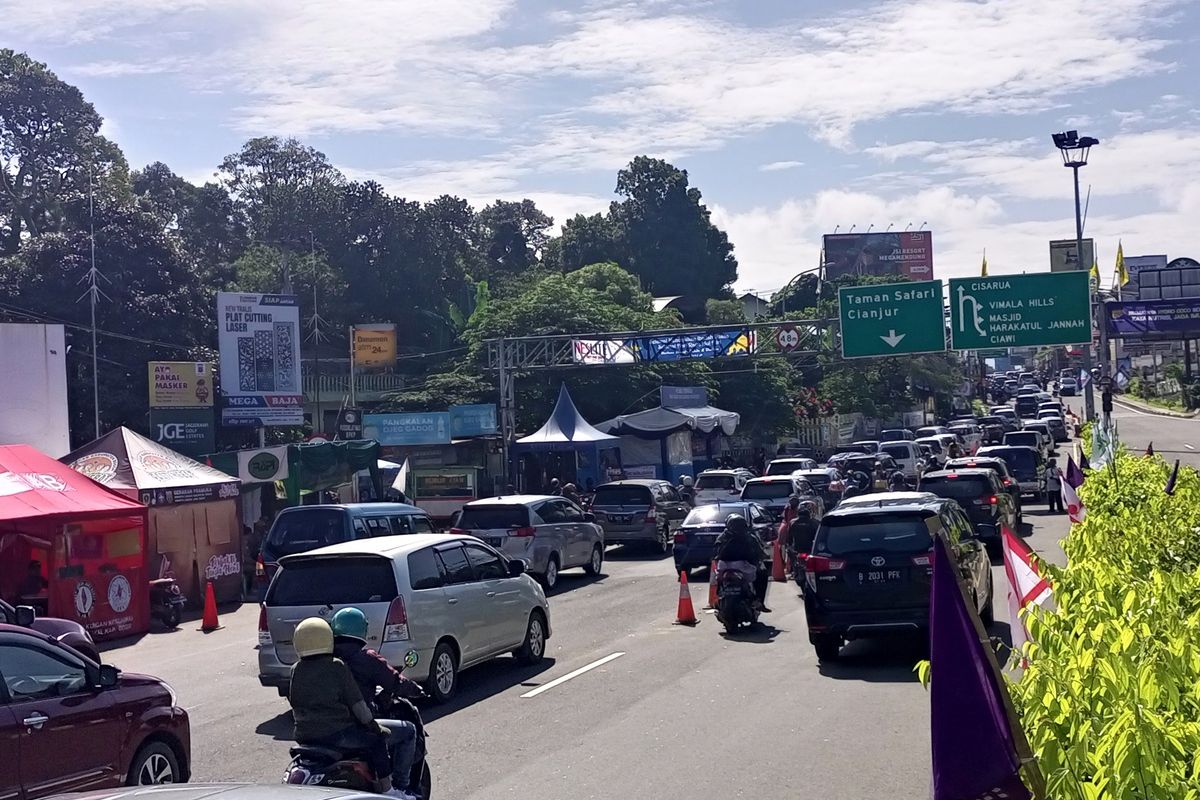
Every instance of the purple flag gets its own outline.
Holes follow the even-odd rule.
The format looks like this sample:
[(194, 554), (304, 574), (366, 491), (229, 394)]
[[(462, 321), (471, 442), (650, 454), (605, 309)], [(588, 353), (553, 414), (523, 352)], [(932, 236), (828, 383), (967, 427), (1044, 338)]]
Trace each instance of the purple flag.
[(1086, 455), (1081, 449), (1080, 452), (1080, 460), (1079, 465), (1082, 470), (1090, 471), (1091, 469), (1090, 464)]
[(1179, 472), (1180, 460), (1176, 459), (1168, 480), (1164, 490), (1165, 494), (1172, 496), (1175, 490)]
[(1084, 476), (1082, 471), (1079, 466), (1075, 463), (1072, 456), (1068, 453), (1068, 458), (1067, 469), (1064, 477), (1066, 481), (1072, 488), (1077, 490), (1084, 483)]
[(935, 536), (930, 618), (931, 686), (932, 800), (980, 800), (1003, 797), (1012, 800), (1030, 800), (1031, 796), (1020, 777), (1016, 748), (1003, 703), (1001, 686), (984, 650), (986, 636), (968, 608), (952, 559), (942, 537)]

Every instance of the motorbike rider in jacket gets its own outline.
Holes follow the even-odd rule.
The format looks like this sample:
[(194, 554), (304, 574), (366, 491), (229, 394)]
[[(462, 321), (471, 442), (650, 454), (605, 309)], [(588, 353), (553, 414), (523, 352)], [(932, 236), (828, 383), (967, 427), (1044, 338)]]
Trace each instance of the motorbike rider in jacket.
[(717, 540), (716, 545), (717, 566), (718, 572), (728, 569), (737, 570), (753, 585), (757, 604), (762, 612), (767, 613), (771, 611), (765, 603), (769, 575), (764, 562), (764, 552), (762, 542), (752, 530), (744, 517), (737, 514), (731, 514), (726, 521), (724, 530)]

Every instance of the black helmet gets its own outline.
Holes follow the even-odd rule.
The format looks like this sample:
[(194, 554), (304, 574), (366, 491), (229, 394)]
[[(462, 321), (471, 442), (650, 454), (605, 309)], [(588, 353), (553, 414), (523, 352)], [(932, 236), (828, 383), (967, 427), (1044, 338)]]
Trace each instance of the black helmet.
[(793, 495), (789, 497), (788, 504), (790, 508), (797, 509), (800, 505), (800, 499), (798, 495)]
[(727, 519), (725, 525), (727, 532), (739, 534), (743, 534), (749, 532), (749, 526), (747, 520), (742, 516), (738, 514), (731, 514)]
[(809, 505), (803, 504), (797, 510), (796, 520), (807, 520), (811, 519), (811, 509)]

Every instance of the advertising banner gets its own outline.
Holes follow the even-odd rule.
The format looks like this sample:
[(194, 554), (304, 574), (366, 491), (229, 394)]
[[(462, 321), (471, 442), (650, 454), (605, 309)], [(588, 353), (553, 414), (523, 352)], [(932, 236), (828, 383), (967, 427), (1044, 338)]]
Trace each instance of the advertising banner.
[(1109, 335), (1116, 338), (1129, 339), (1180, 339), (1200, 336), (1200, 299), (1184, 299), (1180, 300), (1166, 300), (1109, 302), (1105, 304)]
[(151, 431), (153, 440), (175, 451), (196, 459), (215, 451), (215, 436), (214, 413), (211, 408), (168, 408), (151, 408)]
[(352, 327), (352, 340), (354, 367), (359, 368), (372, 368), (391, 367), (395, 365), (397, 356), (397, 345), (395, 324), (360, 324)]
[(1049, 241), (1050, 265), (1050, 272), (1076, 271), (1080, 270), (1089, 271), (1094, 261), (1094, 244), (1092, 239), (1086, 237), (1083, 241), (1083, 258), (1079, 259), (1076, 239), (1062, 240), (1053, 240)]
[(573, 357), (575, 362), (581, 364), (621, 364), (634, 363), (636, 359), (634, 353), (629, 347), (627, 342), (620, 340), (597, 340), (577, 339), (572, 341), (573, 347)]
[(213, 407), (213, 365), (206, 362), (180, 362), (150, 361), (148, 365), (149, 373), (148, 380), (150, 408), (192, 408)]
[(384, 446), (418, 445), (431, 444), (450, 444), (450, 414), (446, 412), (417, 412), (415, 413), (367, 414), (363, 415), (364, 427), (364, 438), (374, 439)]
[(0, 444), (30, 444), (43, 452), (57, 457), (70, 452), (70, 437), (67, 395), (66, 342), (64, 325), (4, 323), (0, 325), (0, 410)]
[(262, 483), (286, 480), (289, 476), (287, 446), (273, 447), (238, 451), (238, 478), (247, 483)]
[(222, 410), (222, 424), (232, 426), (295, 426), (303, 423), (303, 402), (300, 354), (300, 317), (298, 300), (295, 296), (219, 292), (217, 296), (217, 316), (219, 327), (220, 374), (225, 406)]
[(688, 386), (665, 386), (660, 386), (660, 405), (669, 408), (700, 408), (708, 405), (707, 392), (706, 387)]
[(454, 438), (462, 438), (494, 434), (498, 432), (497, 413), (497, 406), (493, 404), (456, 405), (449, 408), (450, 435)]
[(846, 276), (872, 275), (877, 276), (903, 276), (913, 280), (928, 280), (933, 278), (933, 252), (931, 231), (831, 234), (823, 236), (825, 280), (833, 280)]
[(748, 356), (757, 351), (757, 332), (744, 327), (743, 329), (640, 337), (629, 340), (629, 346), (635, 353), (636, 361), (657, 362), (737, 356)]

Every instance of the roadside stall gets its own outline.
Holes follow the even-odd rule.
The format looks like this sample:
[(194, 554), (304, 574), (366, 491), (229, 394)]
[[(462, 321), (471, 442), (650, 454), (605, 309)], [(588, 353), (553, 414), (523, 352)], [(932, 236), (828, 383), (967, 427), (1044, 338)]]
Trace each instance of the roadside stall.
[(643, 477), (656, 477), (677, 482), (682, 475), (692, 475), (714, 464), (721, 452), (719, 437), (733, 435), (740, 421), (739, 414), (708, 405), (706, 395), (700, 387), (663, 387), (690, 390), (685, 399), (672, 405), (671, 395), (664, 390), (662, 405), (656, 408), (617, 417), (597, 424), (598, 429), (621, 438), (627, 473), (641, 469), (654, 472)]
[(137, 501), (118, 494), (27, 445), (0, 446), (0, 596), (14, 604), (33, 605), (41, 614), (79, 621), (97, 641), (143, 633), (149, 629), (149, 600), (147, 566), (147, 508)]
[(61, 458), (64, 463), (113, 490), (150, 506), (148, 562), (152, 578), (175, 578), (183, 594), (195, 605), (202, 604), (206, 582), (211, 580), (219, 603), (242, 598), (242, 527), (237, 508), (239, 480), (171, 450), (123, 426)]
[(515, 442), (511, 451), (521, 491), (530, 492), (545, 491), (551, 479), (556, 478), (563, 484), (575, 483), (581, 491), (590, 484), (599, 484), (617, 478), (621, 472), (621, 455), (619, 439), (596, 429), (581, 416), (573, 402), (564, 384), (554, 409), (548, 420), (538, 431)]

